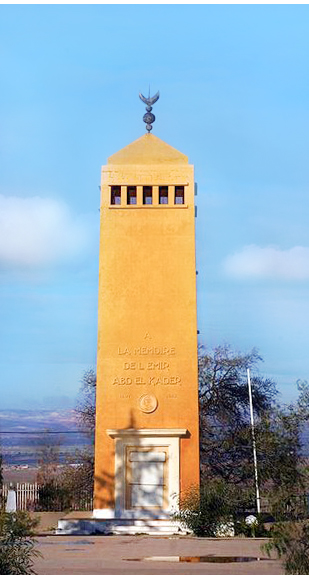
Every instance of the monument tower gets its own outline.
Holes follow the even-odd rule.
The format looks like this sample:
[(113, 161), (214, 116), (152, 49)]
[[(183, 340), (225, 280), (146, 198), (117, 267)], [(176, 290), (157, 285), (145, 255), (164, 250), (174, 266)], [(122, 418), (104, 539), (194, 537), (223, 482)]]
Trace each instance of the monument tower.
[(138, 531), (155, 524), (158, 529), (167, 524), (180, 493), (199, 481), (199, 451), (195, 236), (194, 171), (186, 156), (150, 133), (154, 119), (151, 110), (160, 93), (152, 98), (139, 97), (148, 105), (144, 119), (148, 133), (111, 156), (102, 168), (101, 187), (97, 380), (95, 458), (95, 485), (93, 518), (121, 527), (138, 525)]

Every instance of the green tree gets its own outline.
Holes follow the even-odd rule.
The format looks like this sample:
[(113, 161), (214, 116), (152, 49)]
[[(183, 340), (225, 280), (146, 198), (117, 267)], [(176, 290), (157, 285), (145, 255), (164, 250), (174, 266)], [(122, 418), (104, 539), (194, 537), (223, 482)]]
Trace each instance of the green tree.
[(271, 491), (278, 493), (281, 488), (286, 494), (295, 495), (305, 488), (305, 475), (302, 468), (301, 449), (301, 435), (303, 427), (303, 420), (296, 407), (289, 406), (287, 407), (276, 407), (262, 415), (257, 423), (256, 434), (257, 449), (260, 480), (267, 492), (268, 485)]
[(297, 405), (296, 407), (299, 415), (305, 423), (309, 421), (309, 385), (307, 380), (302, 380), (298, 379), (296, 383), (299, 392), (299, 396), (297, 401)]
[(276, 472), (271, 472), (273, 487), (270, 497), (272, 512), (275, 522), (270, 532), (271, 537), (264, 548), (268, 553), (275, 550), (283, 562), (286, 575), (307, 575), (309, 571), (309, 532), (308, 509), (308, 499), (306, 493), (308, 489), (308, 467), (306, 463), (301, 463), (300, 452), (301, 447), (300, 434), (309, 419), (309, 382), (297, 380), (299, 396), (296, 404), (289, 406), (280, 412), (281, 432), (279, 440), (271, 450), (276, 452), (277, 462), (273, 461)]
[[(219, 346), (210, 353), (206, 353), (201, 347), (199, 357), (200, 426), (201, 475), (203, 480), (207, 480), (218, 477), (230, 482), (242, 484), (253, 477), (252, 444), (252, 439), (249, 415), (249, 404), (247, 374), (248, 367), (254, 372), (262, 360), (256, 349), (246, 354), (236, 353), (231, 350), (229, 346)], [(259, 420), (274, 407), (277, 391), (273, 381), (253, 373), (251, 380), (253, 401), (255, 416)]]

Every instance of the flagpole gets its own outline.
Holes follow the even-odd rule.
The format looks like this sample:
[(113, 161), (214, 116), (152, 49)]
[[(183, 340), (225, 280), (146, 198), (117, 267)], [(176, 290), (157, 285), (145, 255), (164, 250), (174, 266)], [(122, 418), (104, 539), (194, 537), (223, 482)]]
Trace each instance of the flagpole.
[(261, 511), (259, 490), (258, 477), (257, 459), (256, 446), (255, 434), (254, 423), (253, 405), (252, 398), (252, 392), (250, 374), (250, 370), (248, 367), (247, 372), (248, 386), (249, 394), (250, 416), (251, 421), (252, 439), (253, 449), (254, 471), (255, 482), (256, 498), (256, 503), (257, 509), (258, 515)]

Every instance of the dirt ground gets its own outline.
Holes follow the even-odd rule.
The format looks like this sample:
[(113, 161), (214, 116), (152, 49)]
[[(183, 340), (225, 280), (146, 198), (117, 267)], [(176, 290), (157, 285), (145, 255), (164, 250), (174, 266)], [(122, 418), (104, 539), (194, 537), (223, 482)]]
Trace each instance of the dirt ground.
[(58, 521), (64, 516), (64, 512), (30, 512), (31, 518), (35, 519), (39, 519), (39, 524), (35, 530), (38, 534), (43, 535), (50, 534), (54, 533), (57, 527)]
[(19, 468), (11, 466), (4, 466), (3, 473), (3, 483), (21, 483), (25, 482), (32, 483), (37, 480), (38, 467)]
[[(37, 537), (37, 549), (43, 555), (35, 560), (35, 569), (38, 575), (56, 575), (60, 573), (64, 575), (130, 575), (172, 575), (176, 573), (184, 575), (198, 574), (213, 575), (283, 575), (284, 571), (281, 562), (275, 559), (269, 559), (261, 552), (261, 544), (267, 540), (259, 539), (202, 539), (191, 537), (112, 536), (58, 536), (49, 535)], [(208, 556), (207, 561), (220, 561), (211, 563), (205, 562), (198, 562), (195, 558)], [(254, 558), (254, 561), (245, 562), (243, 558)], [(143, 560), (148, 556), (154, 559)], [(186, 562), (186, 558), (191, 558), (190, 562)]]

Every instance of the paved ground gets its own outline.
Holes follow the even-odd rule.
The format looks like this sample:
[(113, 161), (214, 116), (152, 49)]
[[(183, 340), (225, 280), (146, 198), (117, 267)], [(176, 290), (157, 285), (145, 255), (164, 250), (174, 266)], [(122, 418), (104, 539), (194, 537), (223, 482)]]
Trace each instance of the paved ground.
[[(42, 558), (36, 559), (35, 569), (39, 575), (99, 575), (171, 575), (175, 574), (190, 575), (198, 574), (213, 575), (283, 575), (284, 571), (279, 560), (267, 559), (260, 549), (261, 544), (266, 540), (256, 539), (202, 539), (187, 537), (111, 536), (57, 536), (49, 535), (37, 537), (38, 544), (37, 548), (42, 554)], [(195, 557), (209, 555), (214, 557), (258, 557), (263, 560), (248, 562), (211, 563), (197, 562), (189, 563), (177, 560), (180, 557)], [(161, 561), (133, 561), (145, 557), (161, 557)], [(177, 562), (166, 561), (166, 557), (173, 557)]]

